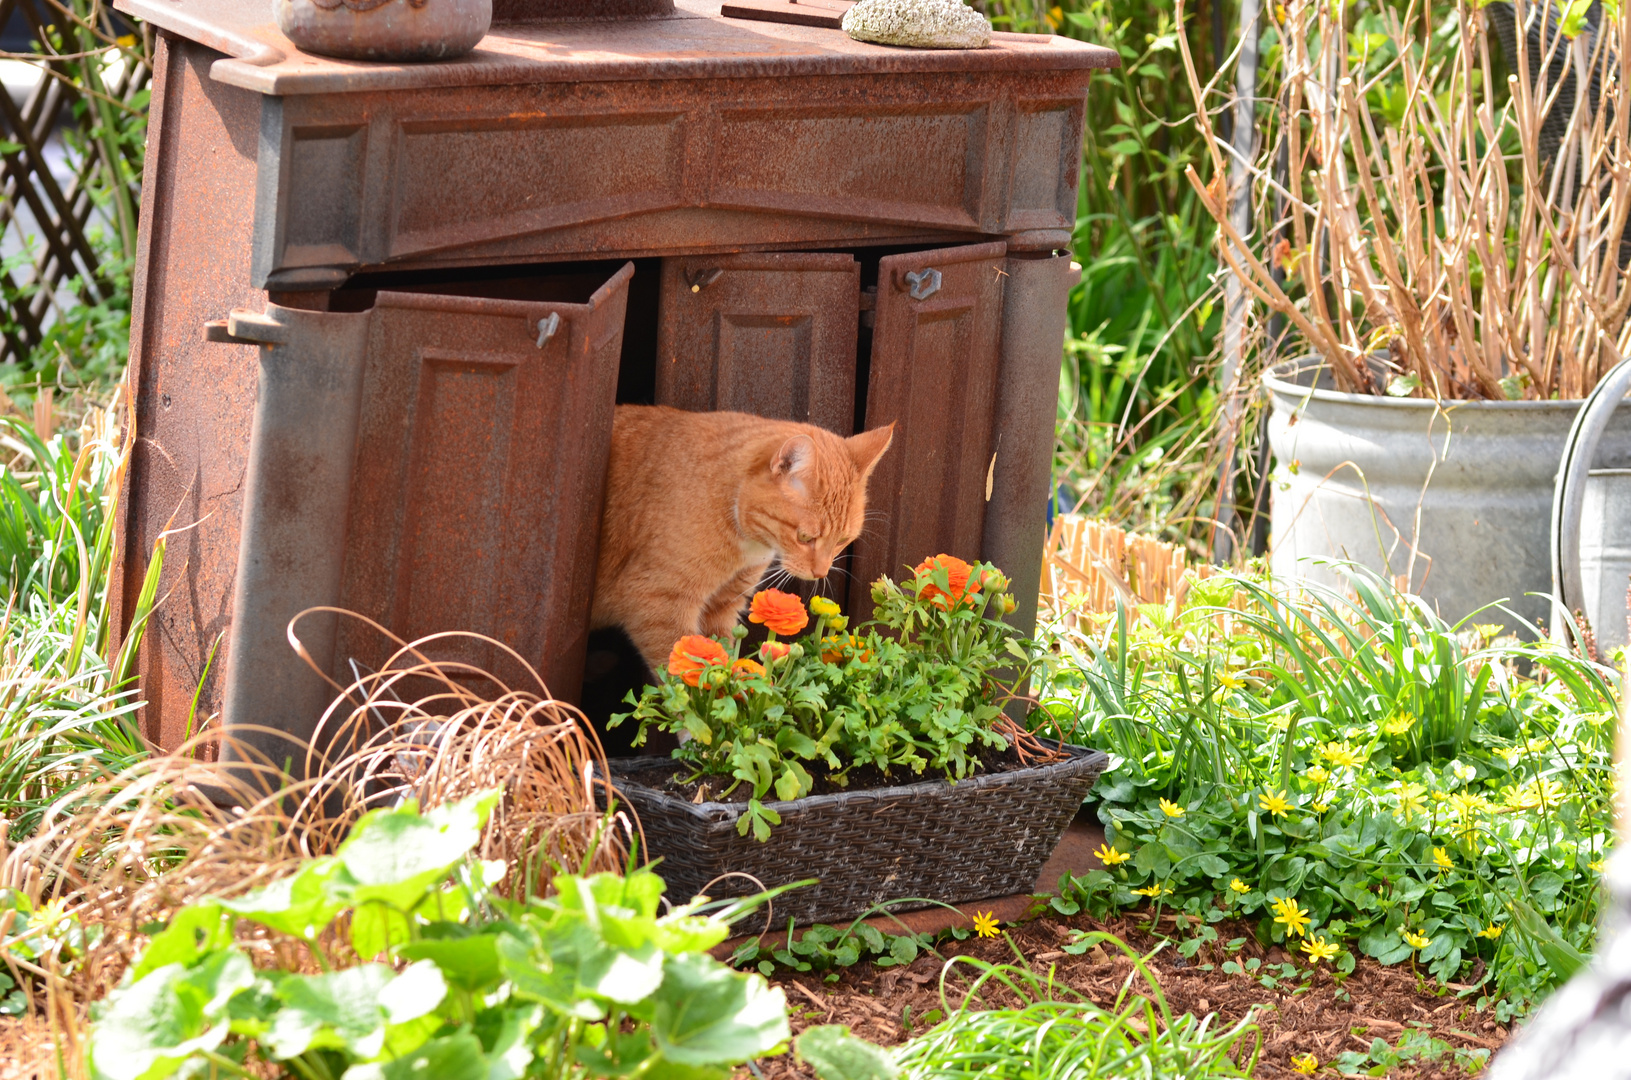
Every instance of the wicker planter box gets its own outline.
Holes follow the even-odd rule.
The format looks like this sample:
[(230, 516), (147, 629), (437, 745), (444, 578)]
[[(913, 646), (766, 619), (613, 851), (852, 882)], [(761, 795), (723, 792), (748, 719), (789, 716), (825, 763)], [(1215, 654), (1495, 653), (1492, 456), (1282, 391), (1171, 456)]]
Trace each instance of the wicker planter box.
[[(714, 880), (732, 871), (751, 875), (768, 887), (808, 878), (820, 878), (818, 885), (792, 891), (775, 902), (776, 921), (783, 926), (789, 914), (799, 923), (847, 921), (879, 902), (910, 898), (951, 903), (1030, 892), (1039, 872), (1109, 760), (1102, 752), (1067, 745), (1068, 761), (976, 777), (953, 784), (940, 780), (764, 803), (782, 817), (767, 843), (737, 833), (737, 821), (745, 806), (715, 802), (692, 804), (641, 782), (659, 783), (677, 764), (661, 757), (610, 761), (613, 784), (639, 816), (651, 859), (661, 858), (669, 897), (677, 903), (705, 890), (715, 898), (757, 891), (741, 879)], [(930, 904), (901, 904), (891, 910), (913, 910)]]

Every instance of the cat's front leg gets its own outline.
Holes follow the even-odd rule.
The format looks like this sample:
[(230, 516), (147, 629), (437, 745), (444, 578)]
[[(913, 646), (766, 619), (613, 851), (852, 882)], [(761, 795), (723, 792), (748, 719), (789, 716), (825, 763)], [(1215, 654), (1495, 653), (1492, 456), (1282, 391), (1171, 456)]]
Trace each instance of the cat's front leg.
[(744, 569), (732, 578), (713, 595), (704, 606), (701, 618), (702, 634), (719, 637), (727, 636), (740, 623), (743, 611), (754, 588), (760, 581), (768, 567), (768, 563)]

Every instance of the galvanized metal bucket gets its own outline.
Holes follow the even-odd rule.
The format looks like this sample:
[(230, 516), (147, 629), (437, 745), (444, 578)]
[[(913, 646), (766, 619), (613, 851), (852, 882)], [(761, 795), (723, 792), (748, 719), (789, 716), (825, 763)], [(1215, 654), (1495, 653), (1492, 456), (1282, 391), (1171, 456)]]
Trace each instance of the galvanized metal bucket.
[[(1341, 393), (1332, 388), (1328, 374), (1316, 360), (1280, 364), (1263, 376), (1272, 405), (1268, 431), (1276, 463), (1272, 478), (1270, 563), (1276, 576), (1341, 586), (1339, 576), (1316, 560), (1348, 559), (1405, 582), (1454, 622), (1498, 600), (1518, 617), (1491, 608), (1475, 620), (1521, 629), (1520, 620), (1537, 623), (1551, 619), (1550, 523), (1556, 475), (1580, 401), (1445, 402)], [(1631, 469), (1631, 405), (1620, 406), (1597, 447), (1596, 466)]]

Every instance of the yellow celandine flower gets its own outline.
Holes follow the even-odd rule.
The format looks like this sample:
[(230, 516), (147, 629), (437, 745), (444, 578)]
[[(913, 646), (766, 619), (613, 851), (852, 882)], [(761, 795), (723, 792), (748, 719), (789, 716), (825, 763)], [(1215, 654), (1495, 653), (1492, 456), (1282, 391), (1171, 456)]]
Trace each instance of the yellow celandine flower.
[(1553, 808), (1561, 804), (1565, 793), (1561, 784), (1553, 779), (1537, 777), (1523, 784), (1508, 788), (1503, 794), (1503, 803), (1511, 808), (1520, 809)]
[(992, 912), (982, 912), (976, 912), (973, 916), (973, 926), (980, 937), (993, 937), (999, 934), (999, 925)]
[(1432, 858), (1437, 867), (1441, 870), (1448, 870), (1453, 869), (1454, 864), (1445, 848), (1441, 847), (1434, 847), (1432, 850)]
[(1315, 765), (1307, 769), (1305, 775), (1312, 781), (1316, 783), (1323, 783), (1330, 777), (1328, 772), (1323, 766)]
[(1317, 813), (1322, 814), (1328, 810), (1330, 806), (1329, 800), (1322, 800), (1311, 803), (1311, 809)]
[(1499, 938), (1504, 930), (1503, 926), (1491, 923), (1484, 929), (1478, 932), (1477, 936), (1492, 940)]
[(1064, 14), (1061, 6), (1054, 6), (1045, 14), (1045, 19), (1050, 29), (1056, 32), (1062, 27), (1064, 20)]
[(1259, 796), (1259, 808), (1277, 816), (1283, 815), (1289, 812), (1292, 808), (1285, 798), (1283, 793), (1270, 788)]
[(1417, 722), (1417, 716), (1409, 710), (1396, 710), (1380, 722), (1379, 727), (1383, 734), (1393, 737), (1399, 737), (1409, 732)]
[(1509, 767), (1513, 765), (1523, 756), (1524, 750), (1521, 746), (1505, 747), (1497, 751), (1498, 755), (1506, 762)]
[(1304, 1075), (1314, 1075), (1318, 1069), (1319, 1063), (1315, 1055), (1311, 1053), (1307, 1053), (1291, 1059), (1292, 1068), (1298, 1073)]
[(1425, 787), (1415, 783), (1401, 784), (1397, 792), (1399, 809), (1407, 820), (1425, 809), (1425, 803), (1422, 797), (1426, 791)]
[(1488, 799), (1480, 793), (1458, 792), (1450, 797), (1451, 806), (1461, 817), (1471, 817), (1487, 812), (1491, 808)]
[(1135, 894), (1153, 897), (1158, 897), (1162, 895), (1172, 895), (1174, 891), (1170, 886), (1165, 886), (1158, 884), (1131, 890)]
[(1299, 907), (1294, 898), (1282, 898), (1274, 901), (1271, 906), (1276, 913), (1274, 921), (1285, 926), (1287, 933), (1296, 936), (1304, 936), (1304, 927), (1311, 922), (1307, 910)]
[(1329, 942), (1322, 937), (1311, 937), (1302, 944), (1301, 948), (1311, 959), (1315, 963), (1334, 958), (1339, 950), (1337, 945)]
[(809, 608), (812, 614), (824, 618), (839, 615), (842, 609), (836, 602), (824, 597), (812, 597), (809, 602)]
[(1605, 864), (1603, 860), (1599, 859), (1588, 862), (1588, 869), (1599, 874), (1603, 871)]
[(1344, 740), (1339, 742), (1327, 742), (1320, 747), (1320, 754), (1332, 765), (1338, 767), (1354, 767), (1364, 763), (1365, 755)]
[(1218, 680), (1221, 686), (1230, 689), (1241, 689), (1246, 685), (1244, 678), (1224, 672), (1218, 675)]
[(1106, 844), (1102, 844), (1092, 854), (1107, 866), (1113, 866), (1128, 861), (1132, 856)]
[(1407, 928), (1401, 928), (1401, 934), (1406, 943), (1410, 945), (1413, 949), (1419, 950), (1428, 947), (1431, 943), (1431, 939), (1423, 935), (1411, 931)]
[(1244, 894), (1250, 891), (1250, 887), (1245, 884), (1242, 880), (1236, 877), (1229, 884), (1229, 888), (1237, 893)]
[(46, 934), (52, 934), (60, 924), (68, 918), (68, 902), (59, 896), (47, 902), (35, 913), (30, 921), (40, 928)]
[(1178, 818), (1183, 816), (1186, 812), (1184, 808), (1164, 798), (1159, 799), (1160, 808), (1165, 815), (1171, 818)]
[(1435, 790), (1430, 792), (1429, 796), (1435, 804), (1440, 804), (1446, 801), (1449, 796), (1441, 791)]

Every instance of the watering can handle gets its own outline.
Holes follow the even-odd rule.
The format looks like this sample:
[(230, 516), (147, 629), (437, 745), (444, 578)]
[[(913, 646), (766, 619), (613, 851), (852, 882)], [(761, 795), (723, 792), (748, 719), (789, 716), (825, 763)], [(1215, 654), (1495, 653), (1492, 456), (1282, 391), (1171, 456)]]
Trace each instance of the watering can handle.
[(1567, 646), (1575, 624), (1571, 613), (1586, 609), (1581, 564), (1580, 539), (1586, 483), (1600, 441), (1612, 416), (1631, 388), (1631, 357), (1625, 358), (1608, 371), (1584, 401), (1571, 426), (1555, 481), (1551, 523), (1552, 600), (1551, 640)]

